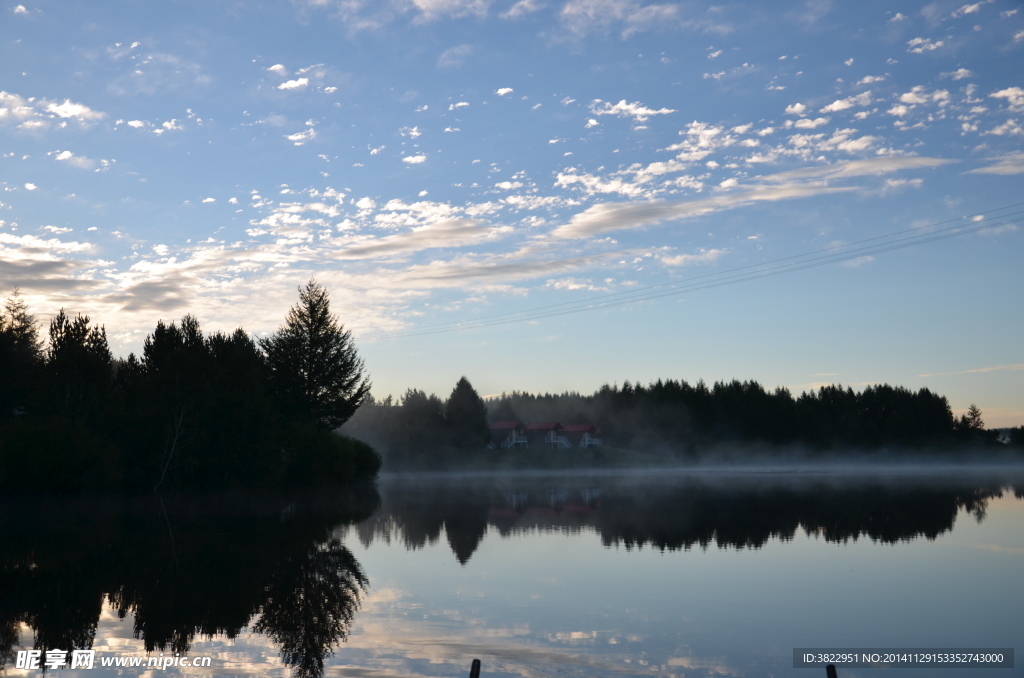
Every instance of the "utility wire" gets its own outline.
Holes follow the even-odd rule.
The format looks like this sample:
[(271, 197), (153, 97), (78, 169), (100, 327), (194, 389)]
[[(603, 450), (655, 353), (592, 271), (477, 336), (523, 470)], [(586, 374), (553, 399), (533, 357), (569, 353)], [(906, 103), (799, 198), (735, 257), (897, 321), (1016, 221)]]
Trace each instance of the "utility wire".
[[(469, 329), (475, 329), (600, 309), (713, 288), (821, 266), (973, 233), (1016, 221), (1006, 219), (1024, 214), (1024, 210), (1006, 211), (1022, 206), (1024, 201), (1001, 207), (830, 247), (762, 262), (626, 291), (592, 296), (583, 299), (535, 307), (531, 309), (494, 314), (469, 320), (453, 321), (423, 326), (405, 331), (366, 336), (363, 340), (375, 340), (434, 334)], [(991, 215), (1002, 223), (986, 223), (963, 229), (964, 220)], [(945, 228), (935, 228), (953, 223)], [(876, 242), (890, 238), (888, 242)]]

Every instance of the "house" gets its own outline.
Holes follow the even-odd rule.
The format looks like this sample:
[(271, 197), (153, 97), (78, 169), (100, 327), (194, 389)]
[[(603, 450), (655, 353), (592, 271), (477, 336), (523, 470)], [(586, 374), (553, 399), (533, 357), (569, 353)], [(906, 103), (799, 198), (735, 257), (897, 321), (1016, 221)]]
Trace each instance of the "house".
[(570, 424), (562, 427), (561, 432), (567, 439), (572, 447), (584, 448), (601, 446), (603, 443), (601, 431), (597, 426), (590, 424)]
[(557, 422), (535, 422), (526, 425), (526, 438), (530, 446), (545, 447), (552, 449), (569, 449), (570, 445), (569, 441), (562, 433), (562, 426)]
[(527, 447), (526, 426), (520, 421), (504, 421), (500, 422), (492, 422), (488, 424), (492, 441), (488, 447), (501, 449), (516, 448), (523, 448)]

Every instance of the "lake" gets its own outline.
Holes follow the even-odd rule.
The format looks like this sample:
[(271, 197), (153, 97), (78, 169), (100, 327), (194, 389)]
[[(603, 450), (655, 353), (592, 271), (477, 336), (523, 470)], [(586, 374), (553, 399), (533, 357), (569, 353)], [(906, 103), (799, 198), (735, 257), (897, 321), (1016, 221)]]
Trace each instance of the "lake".
[[(15, 668), (37, 648), (41, 665), (54, 650), (66, 651), (64, 675), (274, 675), (394, 677), (467, 675), (472, 658), (482, 659), (484, 676), (825, 676), (824, 668), (794, 668), (794, 648), (1020, 648), (1024, 600), (1024, 472), (1008, 470), (926, 472), (892, 468), (863, 471), (730, 471), (485, 475), (382, 479), (375, 487), (347, 493), (290, 495), (246, 493), (213, 497), (6, 500), (2, 507), (6, 534), (0, 561), (0, 647), (9, 675), (42, 675), (41, 670)], [(839, 676), (968, 676), (980, 668), (840, 668)], [(93, 649), (94, 669), (69, 668), (73, 649)], [(1014, 668), (990, 669), (983, 676), (1024, 676), (1019, 657)], [(167, 662), (167, 668), (102, 665), (133, 660)], [(182, 658), (209, 666), (180, 666)]]

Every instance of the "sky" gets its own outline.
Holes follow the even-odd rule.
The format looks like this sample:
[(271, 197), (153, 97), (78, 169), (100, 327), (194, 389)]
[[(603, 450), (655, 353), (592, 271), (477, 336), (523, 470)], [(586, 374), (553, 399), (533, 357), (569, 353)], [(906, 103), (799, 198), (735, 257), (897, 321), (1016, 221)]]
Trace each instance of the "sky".
[(351, 0), (108, 2), (26, 0), (0, 4), (0, 296), (18, 289), (44, 324), (62, 307), (105, 326), (115, 355), (137, 352), (158, 321), (194, 314), (207, 332), (242, 327), (259, 337), (275, 330), (312, 276), (330, 291), (333, 309), (352, 335), (379, 397), (416, 388), (446, 396), (464, 374), (481, 393), (593, 391), (605, 383), (750, 379), (799, 392), (825, 384), (923, 386), (948, 396), (956, 413), (976, 402), (989, 426), (1024, 425), (1024, 318), (1021, 314), (1024, 188), (1024, 6), (1012, 1), (707, 3), (628, 0)]

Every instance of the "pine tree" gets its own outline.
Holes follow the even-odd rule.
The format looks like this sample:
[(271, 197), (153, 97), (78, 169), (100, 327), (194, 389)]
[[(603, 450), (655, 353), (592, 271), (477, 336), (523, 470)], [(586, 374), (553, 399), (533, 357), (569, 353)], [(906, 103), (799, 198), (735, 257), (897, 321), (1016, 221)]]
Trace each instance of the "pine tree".
[(266, 354), (272, 388), (289, 412), (325, 430), (333, 430), (349, 419), (370, 392), (370, 381), (364, 374), (364, 363), (357, 353), (350, 334), (338, 321), (337, 316), (331, 313), (328, 292), (312, 278), (299, 292), (299, 302), (289, 310), (284, 325), (274, 334), (259, 343)]
[(0, 313), (0, 414), (7, 415), (15, 407), (26, 405), (36, 371), (42, 359), (42, 347), (35, 318), (28, 312), (26, 304), (16, 287), (13, 293), (6, 301)]
[(445, 417), (452, 431), (454, 444), (459, 448), (474, 450), (482, 449), (489, 439), (489, 434), (486, 405), (467, 379), (463, 376), (459, 380), (445, 404)]

